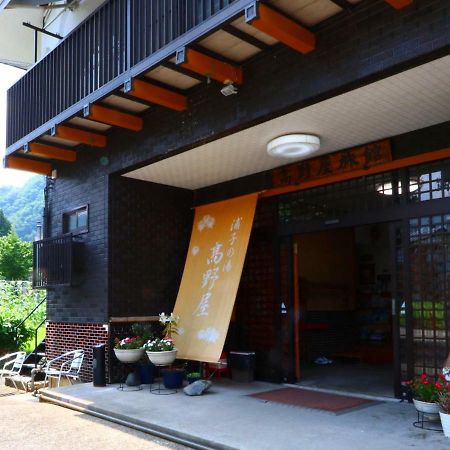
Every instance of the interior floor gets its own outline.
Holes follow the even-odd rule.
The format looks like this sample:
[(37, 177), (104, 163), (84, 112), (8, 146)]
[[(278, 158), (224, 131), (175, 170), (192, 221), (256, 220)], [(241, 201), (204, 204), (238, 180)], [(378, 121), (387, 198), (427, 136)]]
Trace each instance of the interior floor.
[(333, 364), (302, 367), (302, 380), (296, 384), (300, 386), (310, 387), (369, 395), (380, 397), (394, 397), (393, 388), (393, 373), (392, 364), (371, 364), (356, 362), (333, 362)]
[[(394, 381), (391, 309), (392, 288), (389, 225), (379, 224), (298, 235), (296, 239), (299, 250), (298, 262), (300, 323), (299, 328), (300, 354), (300, 368), (299, 385), (385, 397), (394, 397)], [(333, 360), (332, 364), (317, 364), (328, 360)]]

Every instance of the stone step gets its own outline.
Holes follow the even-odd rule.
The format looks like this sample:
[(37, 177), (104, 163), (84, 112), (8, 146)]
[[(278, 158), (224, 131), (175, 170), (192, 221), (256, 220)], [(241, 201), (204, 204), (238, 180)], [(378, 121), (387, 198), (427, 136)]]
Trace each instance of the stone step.
[[(12, 387), (16, 387), (20, 390), (23, 390), (27, 392), (31, 392), (31, 377), (27, 376), (20, 375), (20, 376), (16, 375), (11, 377), (5, 377), (4, 380), (5, 386)], [(35, 381), (34, 383), (35, 389), (40, 389), (46, 387), (47, 383), (43, 381)]]

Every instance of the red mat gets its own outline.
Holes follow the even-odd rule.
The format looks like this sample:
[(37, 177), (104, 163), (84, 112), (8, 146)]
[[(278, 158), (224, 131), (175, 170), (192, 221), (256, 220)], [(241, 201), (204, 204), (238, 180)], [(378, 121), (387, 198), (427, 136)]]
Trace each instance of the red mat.
[(252, 397), (267, 401), (302, 407), (317, 409), (335, 413), (349, 412), (349, 410), (357, 409), (364, 407), (375, 405), (377, 402), (361, 398), (347, 396), (314, 391), (298, 388), (282, 388), (274, 390), (250, 395)]

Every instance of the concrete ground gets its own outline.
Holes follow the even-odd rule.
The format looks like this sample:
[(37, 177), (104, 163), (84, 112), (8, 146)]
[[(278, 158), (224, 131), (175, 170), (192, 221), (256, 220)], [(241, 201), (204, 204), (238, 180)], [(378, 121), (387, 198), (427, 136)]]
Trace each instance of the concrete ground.
[(1, 414), (0, 427), (0, 450), (80, 450), (103, 449), (121, 450), (125, 449), (142, 450), (164, 450), (172, 449), (183, 450), (189, 448), (153, 436), (148, 434), (68, 409), (62, 408), (52, 404), (41, 402), (30, 394), (16, 393), (15, 389), (10, 389), (0, 386), (0, 410)]
[(417, 418), (413, 405), (396, 401), (381, 402), (372, 406), (337, 415), (328, 412), (262, 401), (248, 396), (248, 394), (276, 389), (282, 386), (258, 382), (242, 384), (223, 379), (215, 381), (209, 393), (199, 397), (186, 397), (181, 391), (173, 395), (152, 395), (147, 385), (141, 392), (120, 392), (114, 384), (104, 388), (93, 387), (90, 383), (45, 391), (46, 399), (68, 404), (95, 414), (101, 414), (129, 425), (183, 439), (195, 448), (258, 450), (330, 450), (381, 450), (392, 449), (449, 450), (450, 442), (442, 433), (417, 429), (411, 424)]
[(331, 390), (351, 392), (356, 394), (361, 393), (377, 396), (390, 397), (394, 397), (394, 388), (393, 383), (394, 377), (392, 365), (376, 364), (367, 364), (354, 361), (336, 361), (329, 365), (310, 365), (306, 367), (302, 367), (301, 376), (301, 380), (297, 385), (311, 387), (333, 389)]

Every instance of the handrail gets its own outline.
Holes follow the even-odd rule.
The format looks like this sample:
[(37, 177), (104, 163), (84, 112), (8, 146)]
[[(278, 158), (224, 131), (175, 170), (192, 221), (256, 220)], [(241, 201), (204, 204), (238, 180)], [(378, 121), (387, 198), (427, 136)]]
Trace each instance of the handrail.
[(43, 324), (45, 323), (47, 318), (45, 316), (44, 318), (40, 323), (35, 329), (34, 331), (35, 335), (34, 337), (35, 343), (34, 350), (32, 354), (34, 355), (34, 361), (35, 369), (37, 366), (37, 347), (38, 349), (37, 337), (38, 331)]
[[(220, 13), (242, 11), (242, 0), (151, 0), (110, 0), (102, 5), (61, 41), (59, 45), (29, 70), (7, 92), (8, 113), (7, 128), (7, 144), (9, 153), (21, 145), (25, 137), (38, 131), (47, 132), (54, 124), (55, 118), (81, 104), (89, 103), (96, 93), (111, 92), (111, 86), (120, 87), (127, 78), (133, 75), (134, 69), (145, 70), (149, 68), (146, 62), (151, 57), (179, 40), (181, 36), (186, 36), (213, 17), (222, 20), (229, 19), (228, 15), (219, 18)], [(196, 36), (207, 31), (199, 29)]]
[(19, 324), (15, 327), (16, 341), (18, 341), (18, 332), (20, 328), (26, 321), (30, 317), (34, 314), (34, 313), (47, 299), (45, 296), (33, 309)]

